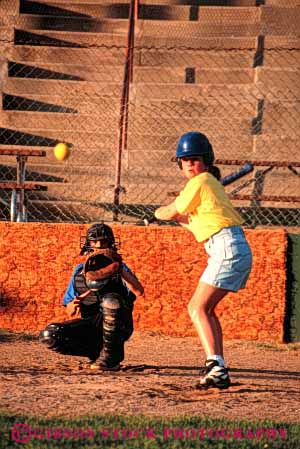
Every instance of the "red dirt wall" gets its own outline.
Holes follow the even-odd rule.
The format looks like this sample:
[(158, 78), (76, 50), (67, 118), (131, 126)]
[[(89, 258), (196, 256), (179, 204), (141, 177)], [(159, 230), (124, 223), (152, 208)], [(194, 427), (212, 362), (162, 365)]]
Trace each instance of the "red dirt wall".
[[(0, 327), (14, 331), (34, 333), (41, 329), (50, 322), (65, 320), (64, 308), (61, 304), (62, 298), (75, 264), (81, 260), (78, 256), (80, 235), (88, 225), (29, 223), (7, 223), (1, 222), (0, 227), (1, 238), (0, 245)], [(156, 331), (175, 336), (190, 336), (196, 334), (187, 312), (187, 305), (197, 284), (200, 275), (206, 263), (206, 256), (203, 247), (196, 242), (191, 234), (183, 228), (164, 226), (139, 227), (131, 225), (126, 226), (114, 225), (114, 233), (121, 238), (121, 252), (126, 263), (137, 275), (145, 287), (145, 295), (136, 301), (134, 315), (135, 329)], [(230, 293), (217, 308), (222, 323), (225, 339), (243, 339), (282, 342), (285, 299), (286, 279), (285, 269), (287, 236), (284, 230), (246, 230), (246, 234), (253, 251), (254, 262), (252, 272), (246, 288), (235, 294)]]

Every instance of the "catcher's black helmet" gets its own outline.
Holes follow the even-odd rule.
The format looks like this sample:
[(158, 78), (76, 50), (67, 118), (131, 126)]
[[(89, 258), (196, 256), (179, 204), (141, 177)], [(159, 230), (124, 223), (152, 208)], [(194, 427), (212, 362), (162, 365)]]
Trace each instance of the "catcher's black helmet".
[(108, 247), (116, 250), (116, 244), (114, 235), (112, 229), (107, 225), (103, 223), (98, 223), (93, 225), (89, 228), (85, 237), (84, 236), (84, 241), (83, 246), (81, 240), (81, 250), (80, 255), (87, 254), (93, 250), (89, 243), (91, 241), (96, 241), (100, 240), (106, 243)]

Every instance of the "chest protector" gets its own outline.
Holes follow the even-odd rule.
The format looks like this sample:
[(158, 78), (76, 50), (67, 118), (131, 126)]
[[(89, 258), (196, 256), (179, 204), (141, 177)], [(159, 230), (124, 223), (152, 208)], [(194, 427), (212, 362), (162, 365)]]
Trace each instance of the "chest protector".
[[(82, 317), (87, 317), (95, 314), (100, 312), (101, 310), (102, 297), (108, 293), (116, 293), (123, 297), (125, 300), (131, 298), (132, 293), (129, 294), (127, 288), (123, 283), (120, 275), (115, 276), (105, 285), (99, 290), (95, 291), (91, 291), (90, 294), (83, 299), (80, 304), (80, 309)], [(75, 284), (75, 288), (80, 296), (88, 290), (82, 270), (79, 270), (76, 274), (74, 280)]]

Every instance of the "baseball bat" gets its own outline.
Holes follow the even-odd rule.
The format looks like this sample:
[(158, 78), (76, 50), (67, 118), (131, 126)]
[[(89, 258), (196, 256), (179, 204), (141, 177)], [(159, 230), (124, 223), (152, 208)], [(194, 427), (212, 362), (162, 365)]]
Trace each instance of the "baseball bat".
[(221, 184), (224, 186), (231, 184), (231, 183), (249, 173), (254, 170), (254, 165), (250, 163), (247, 163), (238, 170), (226, 176), (220, 180)]

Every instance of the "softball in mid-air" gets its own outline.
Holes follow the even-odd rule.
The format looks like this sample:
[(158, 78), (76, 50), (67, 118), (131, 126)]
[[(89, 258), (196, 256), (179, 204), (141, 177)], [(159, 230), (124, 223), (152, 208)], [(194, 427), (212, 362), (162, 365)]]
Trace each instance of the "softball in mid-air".
[(68, 144), (64, 143), (58, 143), (54, 148), (54, 155), (57, 160), (62, 161), (66, 160), (70, 155), (71, 151), (70, 147)]

